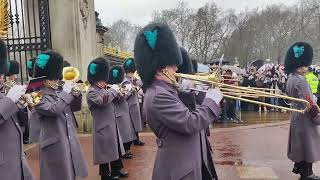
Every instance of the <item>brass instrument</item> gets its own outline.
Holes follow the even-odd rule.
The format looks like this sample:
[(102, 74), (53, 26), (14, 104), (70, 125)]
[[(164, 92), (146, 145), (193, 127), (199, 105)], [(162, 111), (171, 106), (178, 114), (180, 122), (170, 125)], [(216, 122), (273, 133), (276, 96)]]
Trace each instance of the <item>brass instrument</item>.
[(2, 89), (5, 94), (15, 85), (16, 85), (16, 82), (14, 81), (9, 80), (9, 81), (0, 82), (0, 88), (2, 88)]
[[(18, 103), (22, 105), (24, 105), (26, 104), (32, 107), (40, 103), (41, 99), (42, 99), (43, 93), (41, 92), (34, 92), (30, 93), (27, 93), (22, 95), (19, 99)], [(8, 81), (4, 82), (0, 82), (1, 86), (5, 88), (7, 90), (6, 93), (14, 86), (16, 85), (16, 82), (14, 81)]]
[[(250, 103), (266, 106), (279, 109), (282, 109), (295, 112), (303, 113), (307, 111), (309, 109), (310, 105), (308, 101), (307, 100), (295, 98), (288, 96), (276, 94), (271, 93), (260, 90), (255, 89), (248, 87), (244, 87), (225, 84), (218, 81), (216, 77), (216, 80), (213, 75), (203, 76), (192, 75), (186, 74), (176, 73), (175, 76), (177, 78), (189, 79), (190, 80), (207, 84), (220, 89), (220, 90), (223, 94), (224, 97), (243, 101)], [(291, 101), (304, 104), (306, 108), (302, 109), (297, 109), (285, 107), (277, 105), (273, 105), (268, 103), (256, 101), (256, 100), (247, 99), (247, 98), (251, 98), (254, 97), (269, 97), (280, 98)]]
[(80, 76), (80, 73), (78, 69), (74, 67), (68, 66), (70, 67), (64, 67), (63, 70), (63, 78), (62, 82), (67, 83), (72, 83), (74, 87), (72, 88), (71, 93), (75, 95), (80, 95), (81, 93), (85, 93), (88, 91), (90, 84), (88, 81), (82, 82), (82, 81), (80, 82), (78, 81)]
[(19, 102), (19, 103), (23, 105), (24, 104), (26, 104), (32, 107), (33, 107), (39, 104), (40, 103), (43, 96), (43, 93), (41, 92), (31, 92), (33, 93), (28, 93), (21, 96)]

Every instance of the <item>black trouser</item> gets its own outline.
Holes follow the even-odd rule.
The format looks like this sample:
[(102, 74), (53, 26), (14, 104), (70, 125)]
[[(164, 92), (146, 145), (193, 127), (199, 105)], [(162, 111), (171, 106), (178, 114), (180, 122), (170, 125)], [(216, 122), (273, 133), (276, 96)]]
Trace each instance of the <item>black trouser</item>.
[(109, 163), (101, 164), (99, 166), (99, 175), (104, 176), (108, 176), (110, 173), (109, 164), (110, 164), (111, 168), (111, 173), (119, 172), (123, 167), (123, 164), (121, 158), (115, 161), (113, 161)]
[(131, 149), (132, 141), (131, 142), (123, 143), (123, 144), (125, 151), (129, 151)]
[(235, 101), (230, 99), (225, 99), (224, 103), (223, 104), (223, 111), (222, 113), (223, 119), (230, 118), (228, 119), (232, 118), (235, 118)]
[(137, 132), (135, 132), (137, 139), (133, 141), (135, 142), (138, 142), (139, 140), (139, 133)]
[(235, 105), (235, 101), (230, 99), (226, 99), (227, 105), (227, 117), (230, 118), (235, 118), (235, 110), (236, 106)]
[(23, 141), (29, 141), (29, 123), (27, 122), (24, 127), (23, 137)]
[[(123, 165), (121, 157), (122, 153), (121, 154), (121, 149), (120, 144), (118, 138), (119, 140), (119, 136), (117, 131), (117, 138), (118, 142), (117, 140), (118, 147), (119, 159), (111, 162), (109, 163), (108, 163), (100, 164), (99, 167), (99, 175), (104, 176), (108, 176), (110, 173), (109, 165), (110, 163), (111, 168), (111, 176), (114, 173), (116, 173), (120, 171), (123, 167)], [(117, 129), (117, 124), (116, 127)]]

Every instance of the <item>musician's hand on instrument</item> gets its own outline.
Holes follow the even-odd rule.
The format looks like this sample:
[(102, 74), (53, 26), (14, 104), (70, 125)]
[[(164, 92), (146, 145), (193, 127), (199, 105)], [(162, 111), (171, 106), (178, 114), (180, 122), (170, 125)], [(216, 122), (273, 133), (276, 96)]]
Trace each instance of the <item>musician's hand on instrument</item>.
[(223, 96), (220, 90), (218, 89), (209, 89), (206, 94), (205, 98), (208, 98), (213, 100), (213, 102), (214, 100), (216, 104), (219, 104), (223, 97)]
[(190, 90), (193, 85), (191, 80), (183, 79), (182, 78), (181, 84), (179, 86), (179, 91), (187, 92), (191, 91)]
[(70, 93), (73, 87), (74, 87), (72, 82), (66, 82), (63, 86), (63, 91), (64, 91), (68, 93)]
[(17, 103), (22, 95), (25, 94), (26, 88), (26, 86), (18, 85), (16, 85), (11, 88), (10, 89), (7, 94), (6, 96), (11, 99), (14, 103)]
[(120, 88), (118, 85), (114, 84), (112, 86), (111, 84), (111, 89), (115, 90), (115, 91), (119, 92)]
[(128, 91), (131, 91), (133, 88), (134, 87), (130, 84), (126, 84), (125, 86)]

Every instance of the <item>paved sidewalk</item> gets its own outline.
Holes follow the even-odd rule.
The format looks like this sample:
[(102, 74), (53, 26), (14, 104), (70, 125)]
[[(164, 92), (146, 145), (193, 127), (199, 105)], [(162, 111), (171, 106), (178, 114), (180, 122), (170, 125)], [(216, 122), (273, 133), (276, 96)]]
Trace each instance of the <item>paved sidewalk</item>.
[[(211, 131), (210, 142), (212, 143), (214, 151), (214, 159), (217, 171), (221, 180), (267, 180), (271, 179), (292, 180), (297, 180), (298, 176), (292, 174), (291, 171), (293, 163), (287, 159), (286, 154), (288, 131), (289, 126), (287, 122), (240, 127), (221, 129)], [(134, 146), (132, 150), (134, 155), (133, 160), (124, 160), (125, 169), (130, 172), (130, 177), (126, 180), (147, 180), (151, 179), (154, 159), (156, 151), (155, 136), (149, 132), (141, 134), (142, 140), (146, 142), (146, 146), (140, 147)], [(87, 135), (80, 137), (81, 142), (89, 168), (89, 177), (85, 180), (98, 180), (97, 170), (97, 166), (93, 166), (92, 161), (92, 148), (91, 137)], [(36, 146), (27, 151), (28, 158), (33, 171), (39, 180), (38, 152)], [(320, 175), (320, 165), (316, 164), (316, 172)]]

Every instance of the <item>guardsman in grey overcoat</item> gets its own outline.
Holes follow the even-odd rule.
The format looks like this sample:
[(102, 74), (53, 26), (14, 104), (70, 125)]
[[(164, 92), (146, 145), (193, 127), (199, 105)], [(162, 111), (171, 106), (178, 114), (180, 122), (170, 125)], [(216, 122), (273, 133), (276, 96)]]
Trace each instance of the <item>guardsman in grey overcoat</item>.
[[(40, 129), (41, 131), (40, 125), (40, 121), (38, 116), (34, 107), (29, 106), (28, 109), (28, 114), (29, 132), (29, 142), (34, 143), (38, 142), (40, 134)], [(36, 78), (34, 75), (34, 71), (33, 71), (36, 58), (32, 58), (27, 61), (27, 66), (29, 78)]]
[(57, 91), (59, 87), (59, 79), (62, 79), (63, 57), (58, 53), (50, 51), (46, 51), (38, 55), (34, 67), (36, 77), (44, 76), (47, 78), (44, 83), (44, 87), (40, 90), (43, 95), (40, 102), (34, 107), (40, 120), (41, 131), (39, 139), (40, 153), (40, 180), (55, 180), (59, 179), (70, 180), (74, 180), (78, 177), (83, 178), (88, 176), (87, 166), (83, 154), (78, 136), (74, 124), (74, 120), (72, 114), (72, 106), (77, 106), (72, 103), (75, 98), (79, 98), (79, 94), (74, 93), (70, 84), (66, 83), (63, 87), (63, 91)]
[[(17, 103), (19, 104), (19, 112), (20, 110), (19, 117), (19, 122), (20, 126), (23, 131), (23, 142), (24, 144), (28, 144), (29, 142), (29, 133), (28, 114), (28, 110), (26, 104), (27, 103), (21, 104)], [(12, 84), (17, 84), (17, 79), (20, 72), (20, 66), (19, 62), (11, 60), (8, 63), (9, 70), (8, 71), (6, 74), (6, 80), (12, 82), (14, 83)]]
[(130, 150), (131, 145), (133, 141), (137, 139), (134, 127), (130, 117), (128, 104), (125, 98), (126, 98), (127, 94), (127, 89), (125, 89), (125, 86), (121, 87), (124, 77), (125, 74), (123, 69), (122, 66), (114, 66), (110, 68), (108, 84), (112, 84), (111, 85), (115, 84), (122, 88), (123, 89), (118, 97), (113, 100), (113, 103), (115, 107), (116, 118), (121, 137), (125, 151), (125, 153), (122, 157), (122, 158), (127, 159), (131, 159), (133, 155)]
[[(119, 97), (119, 88), (117, 85), (113, 85), (107, 91), (108, 84), (107, 84), (110, 67), (109, 66), (109, 62), (101, 57), (94, 60), (89, 64), (88, 69), (87, 78), (91, 85), (87, 94), (87, 101), (89, 109), (93, 118), (93, 161), (95, 165), (99, 165), (99, 173), (101, 176), (101, 180), (117, 179), (120, 177), (127, 177), (129, 173), (122, 169), (123, 167), (121, 156), (124, 155), (124, 150), (118, 124), (116, 120), (116, 113), (115, 106), (113, 103), (114, 99)], [(109, 163), (111, 167), (111, 173), (109, 167)]]
[[(313, 56), (313, 50), (310, 44), (303, 42), (297, 42), (291, 46), (287, 52), (285, 59), (285, 69), (289, 76), (286, 89), (287, 95), (297, 98), (308, 100), (311, 106), (309, 110), (304, 113), (293, 112), (292, 111), (288, 145), (288, 158), (294, 162), (295, 162), (293, 172), (300, 175), (302, 180), (319, 180), (320, 177), (313, 174), (312, 164), (320, 160), (320, 116), (318, 108), (314, 100), (314, 98), (309, 85), (304, 76), (312, 62)], [(291, 106), (294, 108), (304, 108), (304, 105), (296, 102), (291, 102)]]
[(205, 129), (212, 121), (217, 119), (221, 112), (219, 107), (219, 103), (222, 98), (222, 93), (216, 89), (209, 89), (202, 104), (196, 107), (195, 111), (190, 111), (179, 98), (177, 90), (178, 85), (176, 81), (175, 75), (177, 68), (182, 62), (181, 53), (172, 31), (164, 24), (149, 24), (140, 31), (136, 37), (134, 49), (135, 61), (138, 72), (142, 80), (145, 91), (144, 108), (148, 124), (157, 137), (156, 141), (158, 148), (155, 161), (152, 178), (154, 180), (198, 180), (202, 179), (202, 170), (201, 142), (199, 133)]
[[(0, 180), (35, 180), (28, 165), (26, 157), (23, 151), (22, 136), (22, 132), (19, 125), (17, 116), (19, 111), (16, 104), (20, 97), (24, 92), (23, 88), (18, 88), (12, 87), (9, 91), (6, 96), (0, 92), (0, 144), (1, 142), (0, 151)], [(8, 70), (7, 52), (6, 45), (3, 40), (0, 39), (0, 78), (2, 79)]]
[[(205, 180), (218, 179), (211, 154), (212, 152), (209, 140), (207, 139), (207, 135), (206, 131), (207, 129), (200, 131), (199, 135), (202, 154), (201, 152), (202, 158), (202, 180)], [(178, 95), (181, 100), (190, 111), (195, 111), (197, 106), (196, 99), (196, 92), (190, 90), (189, 87), (182, 87), (187, 85), (189, 83), (181, 83), (179, 88), (178, 91)], [(183, 62), (178, 68), (177, 72), (179, 73), (188, 74), (194, 74), (193, 67), (193, 65), (186, 50), (182, 47), (180, 47)], [(182, 80), (185, 81), (187, 80)]]
[(137, 81), (133, 76), (136, 70), (135, 64), (133, 58), (128, 58), (123, 64), (123, 68), (126, 74), (124, 80), (123, 84), (126, 85), (130, 84), (129, 85), (135, 88), (130, 88), (129, 94), (127, 96), (127, 100), (129, 107), (129, 111), (132, 123), (133, 123), (137, 138), (134, 142), (134, 145), (138, 145), (143, 146), (145, 143), (140, 140), (138, 132), (142, 131), (143, 127), (143, 122), (141, 117), (140, 106), (138, 96), (139, 85)]

